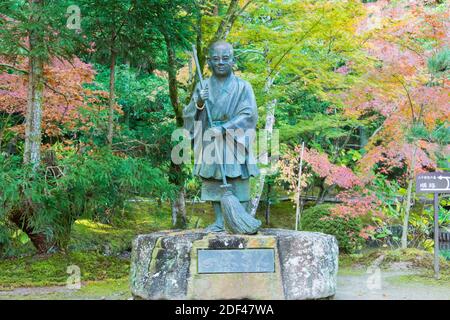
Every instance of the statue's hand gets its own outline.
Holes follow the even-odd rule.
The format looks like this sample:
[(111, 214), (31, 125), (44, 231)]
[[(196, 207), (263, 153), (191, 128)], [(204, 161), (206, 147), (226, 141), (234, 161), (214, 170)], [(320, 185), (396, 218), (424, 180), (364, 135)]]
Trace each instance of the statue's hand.
[(197, 92), (197, 96), (198, 98), (197, 102), (199, 106), (203, 106), (204, 102), (209, 98), (209, 91), (207, 83), (203, 89), (198, 88)]

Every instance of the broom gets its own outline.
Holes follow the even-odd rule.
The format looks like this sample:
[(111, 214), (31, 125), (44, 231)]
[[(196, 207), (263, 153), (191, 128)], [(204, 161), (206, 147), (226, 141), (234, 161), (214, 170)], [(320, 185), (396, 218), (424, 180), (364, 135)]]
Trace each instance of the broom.
[[(220, 200), (222, 211), (226, 224), (232, 233), (243, 234), (255, 234), (262, 223), (249, 214), (247, 212), (240, 202), (238, 198), (232, 193), (231, 189), (232, 185), (227, 183), (227, 181), (224, 170), (223, 161), (219, 162), (222, 178), (222, 183), (221, 187), (224, 191)], [(199, 65), (196, 48), (193, 44), (193, 55), (196, 66), (197, 72), (200, 82), (200, 88), (203, 89), (203, 79)], [(211, 115), (208, 104), (208, 99), (204, 103), (204, 108), (206, 109), (208, 121), (210, 128), (213, 127)], [(214, 142), (215, 148), (215, 154), (218, 156), (219, 152), (216, 138)]]

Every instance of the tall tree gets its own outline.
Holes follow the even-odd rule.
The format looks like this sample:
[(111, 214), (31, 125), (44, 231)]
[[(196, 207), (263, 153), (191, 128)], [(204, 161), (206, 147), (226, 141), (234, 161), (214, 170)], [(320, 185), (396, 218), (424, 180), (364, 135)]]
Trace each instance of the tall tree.
[(145, 32), (138, 38), (139, 30), (139, 20), (134, 14), (138, 2), (133, 0), (123, 1), (114, 1), (100, 0), (88, 1), (79, 1), (80, 8), (83, 15), (81, 27), (86, 37), (86, 41), (91, 43), (94, 47), (95, 52), (91, 56), (95, 61), (108, 64), (110, 72), (109, 87), (109, 96), (108, 100), (109, 108), (109, 113), (106, 134), (106, 142), (111, 148), (113, 141), (115, 117), (114, 112), (116, 101), (115, 97), (116, 69), (118, 61), (125, 62), (131, 53), (129, 49), (132, 47), (136, 48), (137, 43), (144, 45), (148, 39)]
[(27, 108), (25, 118), (25, 144), (23, 157), (26, 164), (30, 164), (35, 168), (39, 165), (40, 161), (41, 130), (43, 89), (46, 84), (44, 73), (44, 68), (52, 56), (59, 57), (72, 58), (76, 37), (73, 31), (66, 28), (66, 15), (67, 3), (63, 1), (39, 0), (17, 1), (6, 0), (0, 4), (0, 23), (2, 27), (0, 33), (0, 53), (10, 64), (2, 66), (15, 72), (14, 64), (22, 57), (27, 58), (28, 64), (27, 68), (28, 80)]
[[(28, 90), (25, 135), (24, 163), (30, 163), (35, 167), (39, 164), (40, 160), (41, 128), (43, 86), (43, 58), (39, 51), (44, 43), (43, 34), (33, 28), (29, 30), (28, 40), (29, 38), (29, 51), (36, 54), (30, 54), (28, 70), (29, 75), (28, 80)], [(39, 21), (39, 16), (42, 11), (43, 0), (29, 0), (31, 12), (29, 23), (32, 25)]]
[[(41, 161), (42, 126), (44, 87), (48, 87), (57, 92), (49, 82), (48, 74), (45, 74), (45, 70), (52, 58), (59, 59), (66, 58), (72, 60), (76, 39), (73, 30), (66, 29), (66, 15), (67, 3), (63, 1), (40, 0), (14, 1), (4, 0), (0, 5), (0, 60), (5, 63), (0, 64), (0, 68), (8, 74), (12, 73), (27, 74), (27, 87), (25, 115), (25, 129), (23, 161), (26, 165), (30, 165), (36, 173)], [(39, 251), (44, 252), (52, 245), (41, 230), (36, 230), (31, 222), (35, 213), (33, 206), (28, 205), (33, 202), (28, 194), (21, 194), (22, 205), (11, 213), (10, 220), (26, 233), (35, 244)], [(16, 98), (15, 104), (20, 106), (20, 94)], [(20, 86), (12, 89), (20, 90)], [(22, 67), (27, 64), (26, 70)]]

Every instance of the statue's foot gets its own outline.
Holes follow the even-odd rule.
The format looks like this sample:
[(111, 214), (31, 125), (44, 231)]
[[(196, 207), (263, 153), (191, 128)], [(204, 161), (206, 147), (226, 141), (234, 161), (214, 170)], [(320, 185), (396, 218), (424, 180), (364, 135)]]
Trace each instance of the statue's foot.
[(217, 232), (224, 232), (225, 230), (223, 226), (216, 223), (214, 223), (205, 228), (205, 231), (208, 232), (216, 233)]

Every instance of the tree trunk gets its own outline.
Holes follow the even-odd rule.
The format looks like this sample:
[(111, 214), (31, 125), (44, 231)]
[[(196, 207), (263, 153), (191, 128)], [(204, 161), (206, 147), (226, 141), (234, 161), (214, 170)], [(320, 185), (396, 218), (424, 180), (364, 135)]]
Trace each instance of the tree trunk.
[[(273, 127), (275, 122), (275, 107), (277, 103), (277, 99), (273, 99), (267, 104), (266, 109), (266, 118), (265, 129), (267, 133), (267, 139), (271, 144), (272, 138)], [(248, 210), (252, 216), (255, 216), (264, 188), (265, 180), (267, 173), (267, 169), (262, 169), (259, 177), (259, 181), (257, 187), (256, 195), (253, 199), (249, 204), (250, 206)], [(268, 94), (273, 84), (274, 78), (269, 76), (266, 79), (264, 90), (265, 94)], [(263, 162), (266, 160), (268, 165), (270, 161), (270, 153), (268, 148), (266, 153), (259, 156), (263, 158), (259, 160)], [(270, 67), (267, 68), (268, 75), (270, 75), (272, 71)], [(267, 49), (266, 47), (265, 55), (267, 56)]]
[(183, 127), (183, 110), (178, 98), (178, 86), (176, 77), (177, 73), (177, 66), (176, 55), (170, 35), (163, 31), (163, 35), (165, 40), (167, 56), (168, 75), (169, 89), (169, 95), (172, 106), (175, 113), (176, 119), (176, 123), (178, 127)]
[(301, 151), (299, 165), (299, 171), (297, 184), (296, 197), (296, 215), (295, 230), (297, 231), (299, 227), (299, 223), (301, 219), (301, 202), (302, 204), (301, 197), (301, 184), (302, 168), (303, 162), (304, 146), (304, 142), (302, 142), (302, 146)]
[[(27, 108), (25, 118), (25, 140), (23, 160), (25, 164), (31, 164), (35, 170), (40, 162), (41, 129), (42, 109), (43, 88), (44, 86), (43, 79), (43, 59), (38, 56), (30, 55), (29, 59), (28, 74)], [(30, 53), (34, 49), (42, 44), (43, 40), (39, 33), (33, 30), (29, 32), (29, 45)], [(41, 0), (31, 0), (30, 4), (41, 5)], [(35, 19), (32, 15), (31, 20)]]
[(401, 242), (401, 245), (402, 249), (406, 249), (408, 244), (407, 238), (408, 236), (408, 231), (409, 217), (411, 205), (412, 191), (412, 184), (413, 186), (415, 168), (416, 158), (417, 146), (415, 145), (414, 144), (412, 156), (411, 166), (409, 170), (408, 180), (407, 195), (405, 206), (405, 213), (403, 223)]
[[(257, 184), (257, 188), (256, 195), (251, 202), (251, 206), (249, 211), (252, 216), (255, 216), (264, 188), (266, 175), (267, 175), (267, 169), (263, 168), (260, 173), (259, 180)], [(267, 106), (266, 120), (265, 129), (267, 133), (267, 138), (268, 142), (271, 142), (271, 138), (273, 130), (273, 126), (275, 121), (274, 111), (277, 100), (275, 99), (270, 102)], [(267, 150), (267, 154), (261, 156), (266, 159), (268, 164), (270, 161), (270, 157), (269, 150)]]
[[(27, 104), (25, 119), (25, 137), (23, 159), (24, 164), (31, 164), (34, 170), (38, 167), (41, 159), (40, 149), (41, 141), (42, 102), (44, 85), (43, 78), (43, 58), (32, 54), (29, 56), (28, 67), (28, 81)], [(26, 233), (39, 253), (45, 253), (52, 246), (48, 242), (45, 234), (36, 232), (33, 229), (30, 225), (27, 216), (27, 207), (25, 204), (19, 209), (17, 209), (10, 213), (9, 220)], [(43, 45), (43, 38), (39, 33), (34, 30), (30, 30), (28, 35), (29, 39), (29, 49), (30, 52)], [(42, 6), (42, 0), (29, 0), (30, 7), (37, 6)], [(37, 17), (31, 14), (30, 23), (33, 23)], [(21, 194), (21, 199), (25, 196)]]
[(114, 113), (115, 91), (115, 78), (116, 56), (116, 52), (114, 46), (114, 42), (112, 45), (110, 61), (110, 71), (109, 94), (109, 110), (108, 123), (107, 142), (110, 147), (112, 146), (113, 137), (114, 131)]
[(316, 204), (317, 205), (324, 203), (325, 198), (327, 195), (330, 188), (331, 187), (324, 186), (324, 181), (322, 181), (322, 186), (320, 187), (321, 191), (317, 201)]
[(271, 184), (269, 183), (267, 183), (267, 187), (266, 204), (265, 217), (266, 221), (266, 225), (269, 225), (270, 221), (270, 204), (271, 206), (270, 200)]
[(172, 223), (174, 227), (177, 223), (177, 219), (180, 215), (182, 220), (181, 223), (182, 227), (186, 226), (187, 221), (186, 212), (185, 192), (184, 187), (178, 192), (177, 198), (176, 199), (171, 201), (172, 215)]
[[(169, 96), (176, 118), (177, 127), (183, 127), (183, 112), (181, 104), (179, 103), (178, 92), (178, 86), (176, 76), (177, 72), (176, 55), (170, 35), (162, 29), (165, 41), (167, 54), (168, 78), (169, 86)], [(174, 174), (169, 177), (170, 182), (180, 187), (180, 190), (175, 200), (172, 200), (172, 222), (175, 226), (178, 216), (182, 216), (182, 225), (185, 226), (187, 221), (186, 216), (184, 181), (182, 174), (181, 166), (171, 162), (171, 170)]]
[(39, 254), (47, 253), (53, 246), (54, 248), (54, 243), (48, 241), (47, 236), (43, 233), (35, 232), (33, 228), (29, 225), (29, 221), (28, 221), (26, 212), (24, 212), (26, 206), (25, 206), (12, 212), (9, 219), (12, 222), (21, 230), (27, 235)]

